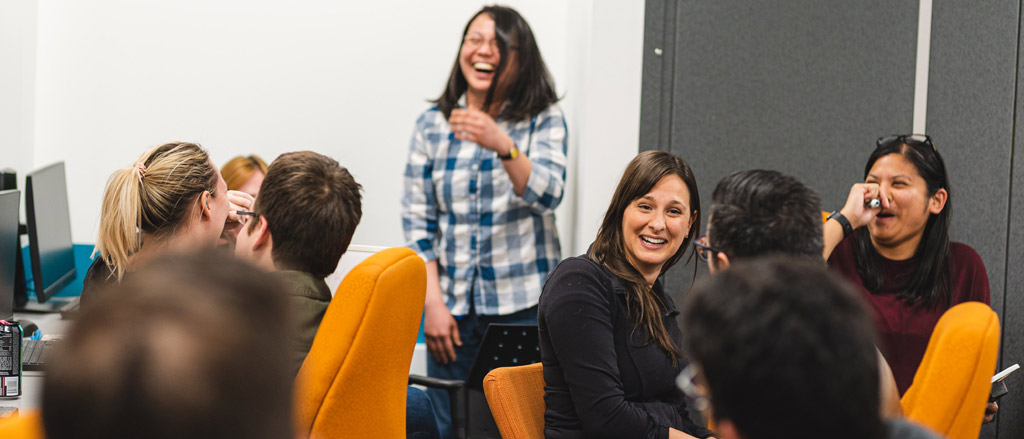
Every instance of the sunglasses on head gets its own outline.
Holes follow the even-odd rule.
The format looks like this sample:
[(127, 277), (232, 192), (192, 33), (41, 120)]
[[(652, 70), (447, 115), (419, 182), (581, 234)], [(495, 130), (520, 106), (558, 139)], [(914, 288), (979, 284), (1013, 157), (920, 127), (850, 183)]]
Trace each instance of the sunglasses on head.
[(937, 151), (931, 137), (925, 134), (911, 134), (895, 135), (880, 137), (876, 142), (876, 148), (892, 144), (893, 143), (901, 143), (913, 146), (921, 145), (930, 147), (933, 151)]

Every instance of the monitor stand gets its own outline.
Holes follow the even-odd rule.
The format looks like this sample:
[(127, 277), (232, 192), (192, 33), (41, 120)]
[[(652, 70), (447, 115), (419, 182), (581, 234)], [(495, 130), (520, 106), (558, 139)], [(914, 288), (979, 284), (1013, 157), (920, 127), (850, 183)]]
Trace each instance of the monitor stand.
[(30, 302), (23, 304), (15, 304), (15, 312), (30, 313), (58, 313), (62, 312), (63, 308), (67, 307), (78, 301), (77, 297), (55, 297), (47, 300), (45, 303)]
[(14, 299), (13, 302), (15, 308), (22, 307), (28, 302), (27, 287), (27, 283), (25, 271), (25, 266), (23, 258), (23, 249), (21, 245), (21, 235), (27, 235), (27, 228), (25, 224), (19, 224), (18, 235), (18, 250), (16, 256), (15, 281)]

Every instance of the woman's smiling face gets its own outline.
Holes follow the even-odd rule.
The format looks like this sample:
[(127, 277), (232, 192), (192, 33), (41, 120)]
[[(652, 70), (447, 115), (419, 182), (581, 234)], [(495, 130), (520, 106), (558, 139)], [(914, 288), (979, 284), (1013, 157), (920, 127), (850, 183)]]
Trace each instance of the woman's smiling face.
[(683, 241), (687, 238), (693, 219), (690, 206), (691, 198), (689, 190), (679, 175), (671, 174), (662, 177), (648, 193), (634, 200), (626, 207), (622, 222), (622, 233), (627, 259), (651, 284), (657, 279), (662, 267), (679, 249)]
[[(498, 48), (495, 30), (495, 23), (488, 13), (481, 13), (471, 22), (464, 38), (459, 57), (459, 64), (463, 75), (466, 79), (469, 92), (481, 98), (485, 96), (495, 78), (495, 72), (501, 60), (501, 54)], [(510, 57), (507, 61), (502, 75), (499, 79), (504, 86), (514, 80), (514, 57)]]

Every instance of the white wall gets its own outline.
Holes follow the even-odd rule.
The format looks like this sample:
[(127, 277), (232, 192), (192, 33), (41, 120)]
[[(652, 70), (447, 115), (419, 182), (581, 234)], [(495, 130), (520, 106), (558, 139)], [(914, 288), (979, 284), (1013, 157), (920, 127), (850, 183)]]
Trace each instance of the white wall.
[(34, 118), (35, 48), (36, 22), (36, 2), (19, 0), (0, 0), (0, 169), (12, 168), (21, 176), (33, 167), (32, 153)]
[[(17, 107), (32, 109), (16, 124), (22, 131), (21, 142), (31, 144), (29, 160), (34, 168), (61, 159), (67, 163), (74, 241), (94, 243), (104, 182), (114, 169), (131, 165), (146, 147), (172, 140), (200, 141), (220, 164), (237, 154), (256, 153), (269, 160), (288, 150), (310, 149), (330, 155), (349, 168), (364, 187), (364, 216), (353, 243), (386, 246), (402, 244), (399, 212), (405, 154), (416, 116), (439, 94), (453, 62), (465, 21), (486, 2), (465, 0), (438, 2), (395, 0), (371, 2), (311, 1), (285, 4), (277, 1), (50, 0), (38, 3), (34, 42), (14, 47), (35, 57), (23, 67), (35, 75), (20, 81), (35, 96)], [(558, 213), (565, 255), (581, 253), (591, 241), (623, 165), (637, 152), (644, 1), (617, 2), (586, 0), (518, 0), (509, 2), (529, 21), (562, 96), (570, 131), (570, 191)], [(0, 54), (4, 63), (16, 57), (4, 42)]]
[(574, 152), (576, 159), (575, 223), (572, 228), (563, 228), (563, 247), (571, 234), (573, 252), (563, 251), (563, 256), (583, 254), (594, 239), (619, 179), (627, 164), (638, 153), (641, 94), (644, 16), (643, 0), (617, 1), (599, 1), (573, 0), (571, 6), (570, 29), (577, 27), (569, 36), (574, 52), (569, 54), (570, 72), (569, 94), (578, 89), (572, 109), (570, 130), (576, 137)]

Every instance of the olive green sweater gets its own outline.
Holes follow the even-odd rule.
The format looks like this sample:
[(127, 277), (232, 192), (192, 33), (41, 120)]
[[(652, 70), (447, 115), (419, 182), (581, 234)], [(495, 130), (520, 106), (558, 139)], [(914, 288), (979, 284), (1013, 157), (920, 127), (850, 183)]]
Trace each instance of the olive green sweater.
[(283, 270), (274, 273), (290, 288), (288, 292), (291, 297), (291, 320), (293, 327), (292, 331), (293, 373), (297, 373), (311, 348), (318, 329), (332, 297), (330, 290), (324, 279), (316, 277), (309, 273), (297, 271)]

